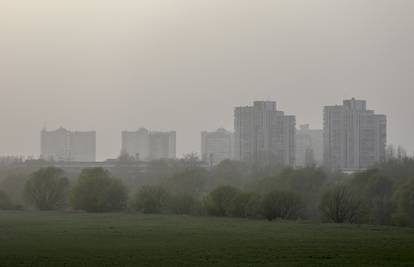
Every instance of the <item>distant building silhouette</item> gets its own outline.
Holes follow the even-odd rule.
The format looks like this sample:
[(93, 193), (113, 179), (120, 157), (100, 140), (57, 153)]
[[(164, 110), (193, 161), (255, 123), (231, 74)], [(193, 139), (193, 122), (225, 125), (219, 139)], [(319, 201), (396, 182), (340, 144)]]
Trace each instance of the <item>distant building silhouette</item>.
[(41, 158), (48, 161), (60, 161), (83, 162), (96, 162), (96, 131), (80, 132), (76, 132), (69, 131), (61, 127), (54, 131), (48, 131), (44, 128), (41, 132)]
[(307, 123), (306, 125), (301, 125), (299, 129), (296, 130), (296, 149), (295, 166), (300, 167), (317, 166), (321, 166), (323, 163), (323, 130), (319, 129), (311, 129)]
[(203, 161), (206, 162), (211, 166), (217, 165), (222, 161), (228, 159), (232, 159), (233, 143), (233, 133), (230, 132), (222, 128), (212, 132), (205, 131), (201, 132), (201, 156)]
[(176, 131), (164, 132), (152, 132), (144, 128), (141, 128), (137, 131), (132, 132), (128, 131), (122, 131), (122, 144), (121, 153), (125, 153), (133, 157), (137, 160), (148, 161), (152, 160), (165, 159), (176, 159)]
[(326, 167), (335, 170), (355, 170), (364, 169), (370, 167), (376, 163), (385, 160), (386, 138), (386, 115), (378, 115), (372, 110), (366, 110), (366, 101), (361, 100), (352, 99), (343, 101), (343, 105), (339, 106), (326, 106), (324, 109), (324, 163)]
[(283, 165), (294, 166), (295, 158), (295, 127), (296, 121), (295, 116), (289, 116), (276, 109), (276, 102), (270, 101), (256, 101), (253, 106), (240, 107), (236, 107), (234, 120), (235, 128), (235, 143), (234, 147), (235, 153), (235, 159), (255, 164), (260, 164)]

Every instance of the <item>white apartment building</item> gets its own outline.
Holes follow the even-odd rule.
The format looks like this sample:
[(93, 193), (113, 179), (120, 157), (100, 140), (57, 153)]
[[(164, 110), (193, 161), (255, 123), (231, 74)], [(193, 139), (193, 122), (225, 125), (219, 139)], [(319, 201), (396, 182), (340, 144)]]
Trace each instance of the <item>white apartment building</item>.
[(211, 166), (217, 165), (224, 160), (228, 159), (232, 159), (233, 143), (233, 133), (226, 130), (222, 128), (211, 132), (205, 131), (201, 132), (201, 156), (203, 161), (208, 163)]
[(153, 132), (148, 130), (144, 128), (140, 128), (139, 130), (130, 132), (131, 131), (122, 131), (122, 146), (121, 151), (133, 157), (138, 160), (146, 161), (162, 159), (172, 159), (176, 158), (176, 131), (164, 132)]
[(329, 168), (335, 170), (358, 170), (368, 168), (377, 163), (385, 160), (386, 138), (386, 116), (377, 114), (372, 110), (367, 110), (365, 100), (352, 99), (343, 101), (343, 105), (327, 106), (324, 109), (324, 165)]
[(234, 120), (235, 132), (234, 136), (235, 140), (234, 148), (235, 154), (235, 159), (255, 164), (264, 164), (294, 166), (295, 160), (295, 128), (296, 120), (295, 116), (290, 116), (283, 114), (285, 113), (276, 109), (276, 102), (270, 101), (255, 101), (253, 106), (235, 107)]
[(75, 131), (76, 132), (69, 131), (61, 127), (54, 131), (48, 131), (44, 128), (41, 132), (41, 158), (45, 160), (52, 161), (89, 162), (96, 162), (96, 131), (79, 132)]

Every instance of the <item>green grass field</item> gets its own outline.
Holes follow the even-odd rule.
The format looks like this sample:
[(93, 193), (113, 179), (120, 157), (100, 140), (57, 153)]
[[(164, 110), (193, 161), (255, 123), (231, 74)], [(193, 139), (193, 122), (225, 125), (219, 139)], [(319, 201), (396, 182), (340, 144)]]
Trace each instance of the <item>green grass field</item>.
[(123, 214), (99, 214), (40, 212), (0, 212), (0, 266), (306, 266), (414, 266), (414, 229), (372, 226), (339, 225), (291, 222), (275, 222), (235, 219), (182, 216)]

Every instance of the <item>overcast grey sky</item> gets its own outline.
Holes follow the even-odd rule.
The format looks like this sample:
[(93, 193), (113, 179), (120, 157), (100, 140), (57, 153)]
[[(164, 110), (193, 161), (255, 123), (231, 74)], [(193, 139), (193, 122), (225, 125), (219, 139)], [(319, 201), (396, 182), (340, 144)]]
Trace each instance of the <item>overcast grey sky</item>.
[(343, 98), (367, 98), (369, 107), (387, 115), (389, 143), (404, 145), (411, 153), (414, 149), (414, 1), (408, 0), (189, 0), (0, 0), (0, 155), (10, 154), (39, 155), (39, 133), (44, 124), (50, 129), (61, 126), (75, 130), (96, 130), (98, 159), (116, 157), (120, 150), (120, 130), (135, 130), (141, 126), (157, 130), (177, 130), (177, 154), (200, 150), (200, 131), (224, 127), (233, 130), (233, 106), (250, 104), (255, 100), (275, 100), (286, 113), (296, 115), (298, 124), (310, 123), (312, 127), (322, 127), (322, 106), (328, 104), (340, 104)]

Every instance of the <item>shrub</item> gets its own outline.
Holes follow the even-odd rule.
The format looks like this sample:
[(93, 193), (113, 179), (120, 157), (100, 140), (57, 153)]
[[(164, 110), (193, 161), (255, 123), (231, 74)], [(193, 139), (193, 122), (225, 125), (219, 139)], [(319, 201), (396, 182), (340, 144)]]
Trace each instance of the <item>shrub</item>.
[(160, 213), (167, 207), (168, 195), (167, 191), (163, 187), (159, 186), (143, 186), (137, 191), (135, 203), (137, 210), (141, 211), (144, 213)]
[(263, 197), (262, 205), (263, 213), (264, 217), (269, 220), (273, 220), (278, 218), (283, 219), (298, 219), (301, 215), (304, 206), (302, 201), (299, 195), (295, 193), (286, 191), (274, 191), (267, 194)]
[(335, 187), (324, 193), (321, 200), (320, 209), (325, 220), (330, 222), (339, 223), (355, 223), (363, 221), (365, 217), (364, 210), (362, 203), (348, 187), (344, 185), (339, 185)]
[(261, 213), (260, 210), (260, 196), (254, 193), (241, 192), (236, 195), (232, 201), (229, 209), (229, 213), (231, 216), (244, 218), (247, 217), (256, 217)]
[(171, 212), (175, 214), (191, 214), (193, 211), (195, 204), (195, 200), (191, 195), (185, 194), (178, 194), (170, 197), (168, 202), (168, 206)]
[(233, 199), (239, 194), (239, 190), (233, 187), (229, 186), (220, 186), (215, 189), (207, 195), (207, 196), (204, 200), (204, 204), (208, 214), (216, 216), (225, 216), (229, 215)]

